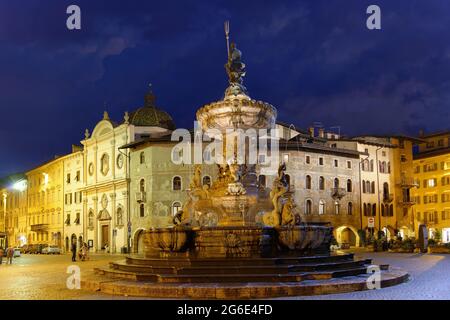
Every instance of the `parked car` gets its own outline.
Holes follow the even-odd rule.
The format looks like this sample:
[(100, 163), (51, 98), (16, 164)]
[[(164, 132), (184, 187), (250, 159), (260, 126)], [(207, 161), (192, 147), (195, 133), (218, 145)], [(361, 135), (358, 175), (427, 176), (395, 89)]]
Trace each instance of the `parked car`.
[(31, 245), (27, 244), (25, 245), (23, 245), (20, 249), (22, 250), (20, 250), (22, 254), (26, 254), (29, 253), (30, 249), (31, 249)]
[(52, 245), (46, 245), (48, 246), (44, 246), (41, 253), (44, 254), (61, 254), (61, 250), (58, 246)]
[(14, 252), (13, 256), (14, 258), (22, 256), (21, 255), (21, 249), (19, 248), (14, 248)]
[(43, 244), (34, 244), (32, 245), (31, 246), (31, 247), (29, 251), (30, 254), (38, 254), (42, 253), (42, 249), (43, 249), (45, 245)]

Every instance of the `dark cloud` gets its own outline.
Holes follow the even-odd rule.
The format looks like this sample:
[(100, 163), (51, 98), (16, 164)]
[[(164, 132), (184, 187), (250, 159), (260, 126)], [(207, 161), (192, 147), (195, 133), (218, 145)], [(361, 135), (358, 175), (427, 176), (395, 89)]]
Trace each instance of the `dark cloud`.
[[(421, 128), (431, 131), (447, 128), (450, 108), (450, 45), (446, 38), (450, 23), (450, 3), (446, 1), (376, 1), (382, 10), (382, 31), (370, 31), (365, 27), (367, 6), (374, 3), (365, 0), (273, 1), (143, 1), (101, 0), (92, 1), (38, 0), (16, 1), (0, 0), (0, 137), (0, 175), (27, 169), (58, 154), (69, 152), (71, 144), (81, 140), (85, 128), (92, 129), (106, 107), (113, 118), (120, 120), (124, 112), (140, 106), (148, 84), (152, 83), (160, 105), (171, 114), (179, 127), (192, 127), (196, 109), (204, 104), (221, 98), (226, 85), (226, 79), (223, 67), (226, 57), (223, 29), (223, 20), (230, 19), (233, 39), (243, 52), (243, 59), (247, 66), (246, 84), (253, 98), (267, 101), (278, 107), (280, 120), (304, 127), (318, 120), (326, 126), (341, 126), (341, 131), (348, 134), (397, 133), (415, 134)], [(82, 10), (82, 31), (72, 32), (65, 29), (66, 9), (69, 4), (79, 4)]]

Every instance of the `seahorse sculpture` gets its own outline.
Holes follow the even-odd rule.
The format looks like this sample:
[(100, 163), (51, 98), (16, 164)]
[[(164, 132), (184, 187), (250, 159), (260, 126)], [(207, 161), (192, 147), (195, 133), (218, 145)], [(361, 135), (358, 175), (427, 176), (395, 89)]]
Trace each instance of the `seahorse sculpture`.
[(279, 166), (278, 172), (278, 177), (274, 181), (272, 189), (270, 193), (270, 197), (274, 208), (271, 212), (264, 214), (263, 219), (264, 224), (270, 226), (279, 226), (282, 222), (280, 216), (282, 212), (282, 207), (280, 207), (280, 200), (288, 191), (288, 187), (286, 179), (284, 172), (285, 172), (286, 168), (284, 163)]
[(287, 201), (286, 202), (283, 206), (282, 212), (281, 215), (281, 225), (294, 225), (295, 223), (295, 217), (294, 212), (295, 204), (292, 198), (293, 197), (288, 197)]

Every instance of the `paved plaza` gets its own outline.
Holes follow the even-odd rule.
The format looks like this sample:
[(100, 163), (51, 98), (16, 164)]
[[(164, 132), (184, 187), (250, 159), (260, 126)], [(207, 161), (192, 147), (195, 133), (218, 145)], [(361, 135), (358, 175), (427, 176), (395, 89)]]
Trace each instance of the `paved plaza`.
[[(5, 265), (5, 258), (0, 268), (0, 299), (23, 299), (27, 300), (40, 299), (134, 299), (130, 297), (111, 296), (82, 290), (69, 290), (66, 286), (66, 281), (68, 277), (67, 268), (74, 264), (80, 266), (82, 278), (84, 272), (91, 272), (94, 267), (107, 265), (109, 261), (119, 260), (125, 258), (120, 255), (102, 255), (91, 255), (90, 261), (72, 263), (70, 255), (24, 255), (14, 259), (13, 265)], [(434, 254), (412, 254), (357, 252), (355, 256), (365, 258), (373, 257), (375, 264), (388, 264), (405, 269), (410, 273), (411, 279), (406, 283), (393, 287), (376, 290), (343, 294), (337, 294), (321, 296), (297, 297), (290, 297), (289, 299), (403, 299), (450, 299), (450, 255)]]
[(374, 300), (406, 300), (410, 299), (433, 300), (446, 300), (450, 299), (450, 255), (440, 254), (423, 254), (415, 253), (411, 254), (399, 253), (361, 252), (356, 252), (354, 257), (372, 258), (375, 264), (389, 264), (393, 266), (402, 268), (410, 273), (410, 280), (403, 284), (378, 290), (326, 295), (320, 296), (298, 297), (291, 297), (287, 299), (314, 300), (322, 300), (326, 299), (333, 300), (341, 299)]

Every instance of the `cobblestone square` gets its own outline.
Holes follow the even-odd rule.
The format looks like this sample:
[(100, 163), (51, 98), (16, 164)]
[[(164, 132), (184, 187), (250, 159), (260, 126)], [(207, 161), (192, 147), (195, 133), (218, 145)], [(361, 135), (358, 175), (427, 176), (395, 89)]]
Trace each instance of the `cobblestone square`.
[[(30, 255), (26, 254), (14, 259), (12, 265), (7, 265), (5, 259), (0, 267), (0, 299), (19, 299), (24, 300), (47, 299), (135, 299), (131, 297), (112, 296), (81, 290), (69, 290), (66, 286), (66, 281), (69, 276), (66, 269), (73, 264), (80, 266), (81, 278), (85, 272), (90, 274), (94, 267), (105, 266), (108, 262), (123, 259), (123, 255), (112, 255), (96, 254), (91, 256), (89, 261), (72, 263), (70, 255)], [(374, 264), (388, 264), (408, 270), (411, 279), (406, 283), (400, 285), (379, 290), (317, 296), (298, 297), (288, 298), (295, 300), (347, 299), (380, 300), (409, 299), (422, 299), (431, 300), (450, 299), (450, 280), (448, 276), (448, 270), (450, 270), (450, 256), (437, 254), (409, 254), (362, 252), (355, 253), (356, 257), (373, 258)]]

